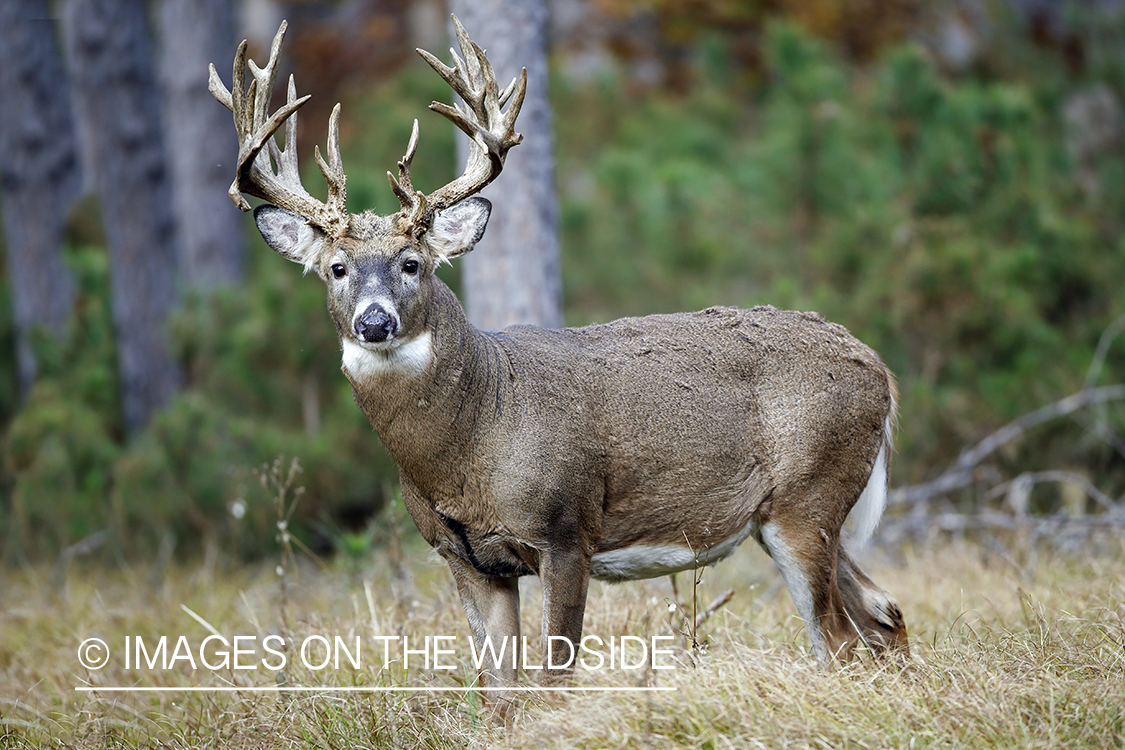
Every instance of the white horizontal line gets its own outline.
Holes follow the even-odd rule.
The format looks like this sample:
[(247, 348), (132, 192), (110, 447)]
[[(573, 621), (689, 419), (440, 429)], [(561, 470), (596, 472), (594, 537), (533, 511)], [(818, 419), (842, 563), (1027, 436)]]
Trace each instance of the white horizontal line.
[(418, 692), (574, 692), (658, 692), (677, 691), (676, 687), (544, 687), (524, 686), (502, 687), (419, 687), (309, 686), (221, 686), (209, 687), (189, 686), (173, 687), (163, 686), (150, 687), (132, 686), (75, 686), (75, 692), (346, 692), (369, 693)]

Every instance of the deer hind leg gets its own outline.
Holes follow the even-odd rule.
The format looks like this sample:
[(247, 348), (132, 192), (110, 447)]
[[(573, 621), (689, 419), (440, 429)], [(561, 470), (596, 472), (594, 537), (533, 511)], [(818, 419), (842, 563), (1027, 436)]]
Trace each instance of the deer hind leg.
[(804, 622), (818, 663), (825, 668), (834, 660), (848, 660), (859, 638), (859, 634), (848, 616), (837, 580), (837, 558), (839, 542), (839, 528), (833, 524), (822, 527), (811, 517), (798, 518), (796, 512), (779, 517), (776, 513), (760, 529), (760, 541), (777, 565), (798, 611)]
[(909, 654), (908, 636), (902, 613), (895, 599), (871, 580), (854, 562), (840, 545), (838, 550), (837, 578), (846, 611), (858, 629), (863, 640), (876, 655), (881, 656), (891, 653)]

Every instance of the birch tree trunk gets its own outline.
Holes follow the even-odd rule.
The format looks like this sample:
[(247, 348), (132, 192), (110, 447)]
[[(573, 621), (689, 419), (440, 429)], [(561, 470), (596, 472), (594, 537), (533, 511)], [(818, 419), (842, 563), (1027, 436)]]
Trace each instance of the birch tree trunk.
[[(547, 9), (543, 0), (450, 0), (450, 8), (479, 46), (486, 50), (502, 88), (526, 66), (529, 77), (526, 98), (515, 129), (524, 135), (523, 143), (509, 151), (502, 175), (481, 193), (494, 204), (486, 233), (474, 251), (461, 260), (465, 307), (470, 321), (479, 328), (492, 331), (518, 322), (556, 328), (562, 325), (561, 290), (551, 110), (548, 95), (547, 36)], [(467, 137), (459, 135), (459, 158), (463, 164), (467, 151)]]

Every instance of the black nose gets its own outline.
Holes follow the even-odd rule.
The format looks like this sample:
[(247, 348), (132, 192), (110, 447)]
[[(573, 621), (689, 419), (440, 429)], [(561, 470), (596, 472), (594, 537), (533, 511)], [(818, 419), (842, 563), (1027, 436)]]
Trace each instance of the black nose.
[(392, 338), (397, 334), (398, 325), (397, 320), (380, 306), (373, 304), (355, 321), (354, 328), (357, 335), (363, 341), (373, 343), (382, 342)]

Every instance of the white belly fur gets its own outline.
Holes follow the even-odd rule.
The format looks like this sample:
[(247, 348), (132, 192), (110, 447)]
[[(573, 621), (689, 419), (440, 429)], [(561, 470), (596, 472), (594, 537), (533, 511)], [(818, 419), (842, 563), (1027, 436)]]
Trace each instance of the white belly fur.
[(757, 524), (751, 520), (737, 533), (710, 546), (693, 550), (685, 544), (640, 544), (595, 554), (591, 561), (591, 577), (612, 581), (632, 580), (650, 578), (713, 564), (730, 555), (736, 547), (757, 530)]

